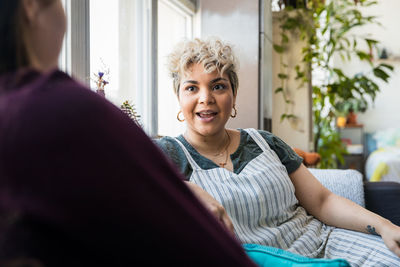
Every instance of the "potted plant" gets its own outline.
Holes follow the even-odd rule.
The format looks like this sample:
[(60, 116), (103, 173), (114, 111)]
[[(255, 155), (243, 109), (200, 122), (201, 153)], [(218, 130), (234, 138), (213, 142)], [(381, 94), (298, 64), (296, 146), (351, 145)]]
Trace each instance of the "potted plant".
[(339, 117), (345, 118), (345, 123), (342, 127), (350, 125), (358, 125), (357, 118), (357, 114), (359, 113), (363, 113), (367, 110), (368, 106), (368, 102), (364, 99), (356, 98), (350, 98), (352, 99), (344, 100), (339, 102), (335, 105), (335, 109), (337, 110), (339, 115), (338, 118), (339, 120)]
[[(372, 16), (364, 16), (357, 6), (371, 6), (377, 3), (372, 0), (339, 0), (326, 2), (321, 0), (307, 1), (306, 7), (288, 8), (293, 12), (298, 12), (298, 15), (282, 16), (285, 21), (281, 21), (281, 43), (274, 45), (274, 50), (278, 53), (284, 53), (289, 43), (293, 42), (290, 37), (294, 39), (300, 37), (299, 41), (307, 41), (303, 51), (303, 68), (299, 65), (294, 66), (298, 77), (307, 82), (312, 90), (312, 102), (314, 137), (314, 150), (321, 155), (320, 168), (337, 168), (337, 161), (342, 159), (345, 151), (341, 145), (340, 137), (336, 129), (337, 114), (343, 114), (352, 110), (352, 118), (354, 122), (354, 112), (363, 112), (368, 108), (368, 102), (364, 100), (370, 98), (373, 102), (380, 89), (375, 80), (377, 78), (387, 82), (390, 76), (387, 72), (393, 70), (393, 66), (373, 61), (371, 51), (377, 48), (379, 41), (355, 34), (357, 28), (366, 25), (377, 24), (376, 17)], [(368, 62), (370, 70), (354, 75), (349, 75), (332, 64), (332, 60), (336, 55), (345, 61), (356, 60)], [(326, 77), (317, 83), (311, 78), (316, 69)], [(361, 42), (365, 43), (368, 48), (365, 52), (357, 44)], [(285, 75), (279, 72), (278, 79), (288, 79)], [(287, 64), (281, 60), (282, 69), (288, 69)], [(286, 88), (277, 88), (275, 92), (282, 92)]]

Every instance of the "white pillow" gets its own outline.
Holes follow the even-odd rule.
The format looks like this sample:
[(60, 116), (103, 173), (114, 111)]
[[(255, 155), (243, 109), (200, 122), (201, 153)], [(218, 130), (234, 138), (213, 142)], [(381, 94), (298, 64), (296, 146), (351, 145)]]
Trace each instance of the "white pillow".
[(317, 169), (309, 168), (310, 172), (327, 188), (332, 192), (336, 194), (346, 198), (354, 202), (363, 207), (365, 207), (365, 203), (363, 181), (363, 176), (359, 171), (351, 169), (342, 170), (340, 169)]

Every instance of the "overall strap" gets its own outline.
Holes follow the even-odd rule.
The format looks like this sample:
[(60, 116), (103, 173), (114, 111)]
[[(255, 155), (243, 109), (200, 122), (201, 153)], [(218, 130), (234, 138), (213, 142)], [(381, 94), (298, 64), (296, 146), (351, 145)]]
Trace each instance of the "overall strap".
[(263, 151), (264, 152), (265, 152), (271, 149), (270, 148), (268, 144), (264, 138), (262, 136), (256, 129), (252, 128), (246, 128), (248, 129), (244, 129), (252, 138)]
[(193, 170), (197, 170), (201, 169), (198, 165), (194, 160), (187, 149), (186, 148), (182, 143), (181, 141), (180, 141), (176, 138), (174, 138), (181, 147), (187, 159)]

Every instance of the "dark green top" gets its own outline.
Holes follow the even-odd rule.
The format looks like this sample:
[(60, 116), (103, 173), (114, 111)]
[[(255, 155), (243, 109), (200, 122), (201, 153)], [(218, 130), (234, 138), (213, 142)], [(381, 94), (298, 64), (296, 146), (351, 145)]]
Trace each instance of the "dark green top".
[[(233, 165), (233, 171), (237, 174), (253, 159), (262, 153), (262, 150), (246, 131), (242, 129), (238, 129), (240, 132), (240, 143), (236, 151), (230, 155)], [(304, 160), (296, 154), (292, 149), (292, 148), (279, 138), (271, 133), (266, 131), (258, 130), (258, 131), (268, 143), (270, 147), (278, 156), (282, 163), (286, 168), (289, 174), (296, 170), (302, 162)], [(188, 181), (192, 173), (192, 169), (182, 149), (173, 137), (163, 137), (163, 138), (155, 140), (156, 143), (178, 167), (178, 168), (185, 176)], [(188, 143), (182, 135), (176, 137), (186, 148), (201, 169), (210, 169), (220, 167), (212, 161), (201, 155)]]

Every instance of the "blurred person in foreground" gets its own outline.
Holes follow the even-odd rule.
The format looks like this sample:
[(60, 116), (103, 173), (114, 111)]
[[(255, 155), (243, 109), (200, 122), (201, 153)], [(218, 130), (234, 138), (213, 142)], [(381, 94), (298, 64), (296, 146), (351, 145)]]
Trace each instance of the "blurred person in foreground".
[(234, 237), (229, 234), (200, 203), (183, 182), (181, 176), (140, 128), (127, 116), (109, 102), (56, 68), (66, 25), (65, 14), (60, 0), (0, 0), (0, 238), (0, 266), (132, 266), (139, 265), (196, 266), (254, 266)]

